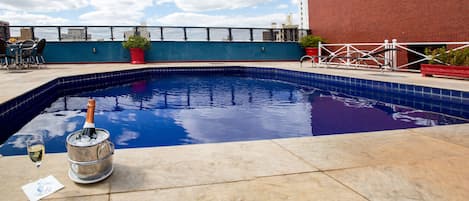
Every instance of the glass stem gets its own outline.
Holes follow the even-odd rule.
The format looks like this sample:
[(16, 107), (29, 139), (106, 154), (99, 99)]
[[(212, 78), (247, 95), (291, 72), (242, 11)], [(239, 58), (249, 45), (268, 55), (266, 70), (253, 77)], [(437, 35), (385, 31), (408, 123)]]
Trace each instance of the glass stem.
[(36, 190), (38, 194), (41, 194), (43, 190), (42, 181), (41, 175), (39, 169), (39, 168), (41, 164), (42, 163), (38, 162), (34, 165), (36, 165), (38, 178), (39, 178), (37, 182), (37, 186)]

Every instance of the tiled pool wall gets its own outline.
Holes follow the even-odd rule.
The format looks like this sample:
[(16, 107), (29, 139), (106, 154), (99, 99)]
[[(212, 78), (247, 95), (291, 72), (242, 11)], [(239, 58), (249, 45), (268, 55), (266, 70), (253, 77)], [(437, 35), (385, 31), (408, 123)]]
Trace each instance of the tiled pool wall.
[(306, 87), (310, 87), (378, 100), (384, 102), (406, 106), (424, 110), (447, 114), (468, 119), (469, 115), (469, 92), (412, 85), (369, 80), (338, 76), (271, 68), (265, 68), (230, 66), (219, 67), (148, 68), (72, 76), (57, 78), (45, 84), (0, 105), (0, 127), (2, 131), (0, 142), (6, 141), (8, 134), (15, 132), (59, 97), (84, 91), (124, 84), (144, 79), (176, 73), (181, 74), (218, 74), (222, 73), (231, 74), (237, 73), (257, 78), (272, 79), (298, 84)]
[(245, 71), (253, 77), (278, 80), (290, 82), (306, 86), (362, 97), (378, 100), (384, 102), (406, 106), (424, 110), (447, 114), (468, 119), (469, 117), (469, 92), (413, 85), (370, 80), (331, 75), (318, 74), (314, 73), (294, 71), (281, 69), (265, 68), (247, 68)]

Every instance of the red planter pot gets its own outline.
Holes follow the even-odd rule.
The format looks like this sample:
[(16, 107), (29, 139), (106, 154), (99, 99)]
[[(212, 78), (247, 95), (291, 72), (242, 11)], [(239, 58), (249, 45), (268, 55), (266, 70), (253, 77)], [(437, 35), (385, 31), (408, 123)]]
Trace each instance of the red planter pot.
[(439, 75), (464, 78), (469, 78), (469, 66), (451, 66), (432, 64), (421, 64), (421, 72), (422, 76), (428, 76)]
[[(314, 47), (306, 47), (305, 49), (306, 55), (311, 56), (318, 56), (319, 49)], [(314, 61), (317, 62), (318, 62), (318, 58), (315, 58)]]
[(143, 49), (139, 48), (130, 48), (131, 62), (133, 64), (144, 64), (145, 62), (144, 57), (144, 53)]
[(318, 48), (310, 47), (306, 47), (305, 49), (306, 55), (313, 56), (318, 56)]

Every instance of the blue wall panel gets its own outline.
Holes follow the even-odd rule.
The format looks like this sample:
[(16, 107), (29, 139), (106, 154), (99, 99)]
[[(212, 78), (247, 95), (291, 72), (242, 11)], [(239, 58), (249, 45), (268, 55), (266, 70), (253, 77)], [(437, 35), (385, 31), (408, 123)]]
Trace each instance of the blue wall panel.
[[(255, 42), (176, 42), (166, 41), (164, 42), (152, 42), (152, 48), (146, 51), (145, 55), (148, 62), (185, 61), (242, 61), (275, 60), (298, 60), (304, 53), (303, 49), (297, 43)], [(44, 55), (48, 63), (78, 63), (82, 62), (86, 63), (99, 62), (127, 62), (130, 60), (129, 51), (121, 47), (121, 42), (115, 42), (111, 41), (105, 42), (93, 42), (48, 42), (45, 49)], [(95, 47), (95, 52), (92, 51)]]

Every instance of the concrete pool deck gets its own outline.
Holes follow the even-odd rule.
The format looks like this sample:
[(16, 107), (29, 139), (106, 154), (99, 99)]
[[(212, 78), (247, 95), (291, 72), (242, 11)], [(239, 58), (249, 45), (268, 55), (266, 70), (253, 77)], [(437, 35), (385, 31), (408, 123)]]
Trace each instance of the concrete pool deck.
[[(27, 200), (20, 187), (40, 176), (54, 175), (66, 187), (46, 198), (46, 200), (246, 200), (466, 200), (469, 196), (469, 123), (456, 125), (352, 134), (253, 141), (116, 150), (114, 158), (115, 169), (113, 175), (104, 181), (93, 185), (79, 185), (72, 182), (67, 176), (68, 166), (65, 153), (47, 154), (41, 168), (36, 169), (31, 161), (25, 156), (0, 157), (0, 200)], [(359, 78), (415, 84), (468, 91), (469, 81), (437, 78), (424, 78), (417, 74), (356, 70), (331, 69), (304, 67), (300, 69), (297, 62), (216, 63), (179, 63), (135, 65), (123, 64), (91, 64), (49, 65), (46, 69), (14, 71), (0, 70), (0, 104), (57, 77), (71, 75), (147, 67), (186, 66), (248, 66), (273, 67), (355, 77)]]

